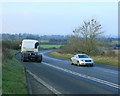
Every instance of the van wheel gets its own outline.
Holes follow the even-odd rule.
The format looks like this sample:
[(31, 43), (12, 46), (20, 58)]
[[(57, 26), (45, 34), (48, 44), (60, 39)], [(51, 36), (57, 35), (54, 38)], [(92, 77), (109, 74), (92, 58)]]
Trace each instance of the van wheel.
[(22, 56), (21, 61), (24, 62), (25, 62), (25, 60)]
[(42, 55), (39, 55), (37, 59), (37, 62), (40, 62), (41, 64), (42, 60)]

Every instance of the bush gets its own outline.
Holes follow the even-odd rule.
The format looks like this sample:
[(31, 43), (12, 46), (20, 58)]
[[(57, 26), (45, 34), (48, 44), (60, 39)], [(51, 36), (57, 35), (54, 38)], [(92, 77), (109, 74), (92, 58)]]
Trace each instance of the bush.
[(117, 56), (114, 51), (110, 50), (107, 50), (106, 55), (110, 57)]
[(74, 44), (70, 43), (72, 44), (68, 44), (62, 47), (61, 48), (59, 51), (59, 52), (64, 53), (76, 54), (81, 53), (95, 56), (98, 55), (99, 55), (103, 52), (100, 50), (96, 47), (95, 46), (94, 50), (88, 51), (85, 45), (78, 43), (75, 42)]
[(19, 46), (21, 41), (15, 41), (7, 40), (3, 40), (2, 43), (2, 48), (14, 49), (17, 50), (21, 48)]
[(12, 56), (10, 49), (6, 48), (3, 48), (2, 51), (2, 60), (3, 62), (7, 60), (8, 59), (12, 59), (13, 58), (13, 54)]
[(12, 41), (8, 40), (4, 40), (1, 42), (2, 44), (1, 43), (2, 47), (2, 60), (3, 62), (7, 60), (8, 59), (12, 59), (14, 55), (12, 50), (17, 50), (21, 48), (19, 47), (20, 41)]

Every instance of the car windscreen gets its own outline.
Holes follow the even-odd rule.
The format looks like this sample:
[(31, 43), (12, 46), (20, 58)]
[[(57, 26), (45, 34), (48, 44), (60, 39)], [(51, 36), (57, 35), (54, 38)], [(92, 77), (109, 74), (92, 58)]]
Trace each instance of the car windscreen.
[(79, 58), (88, 58), (88, 56), (86, 55), (78, 55)]

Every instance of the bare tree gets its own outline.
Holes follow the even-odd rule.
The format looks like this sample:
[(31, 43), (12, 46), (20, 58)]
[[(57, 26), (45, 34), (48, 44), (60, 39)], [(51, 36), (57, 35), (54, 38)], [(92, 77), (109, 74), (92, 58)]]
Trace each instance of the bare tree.
[(94, 39), (98, 36), (103, 33), (101, 30), (102, 29), (101, 25), (97, 22), (95, 22), (97, 21), (93, 19), (87, 22), (84, 21), (84, 25), (81, 27), (77, 28), (73, 31), (74, 33), (79, 35), (83, 37), (84, 38), (88, 38), (93, 40)]
[(91, 52), (96, 50), (97, 48), (96, 42), (95, 39), (96, 38), (103, 33), (105, 33), (101, 31), (102, 27), (96, 20), (93, 19), (87, 22), (84, 21), (84, 22), (83, 26), (80, 27), (75, 29), (73, 32), (75, 35), (76, 36), (82, 38), (83, 38), (83, 44), (80, 45), (85, 47), (84, 48), (84, 49), (86, 53), (90, 54)]

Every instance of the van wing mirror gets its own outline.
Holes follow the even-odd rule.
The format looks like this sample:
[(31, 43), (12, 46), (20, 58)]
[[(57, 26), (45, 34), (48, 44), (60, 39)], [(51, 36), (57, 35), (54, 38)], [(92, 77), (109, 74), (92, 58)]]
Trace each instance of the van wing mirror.
[(37, 41), (35, 44), (35, 48), (36, 50), (39, 45), (39, 43)]

